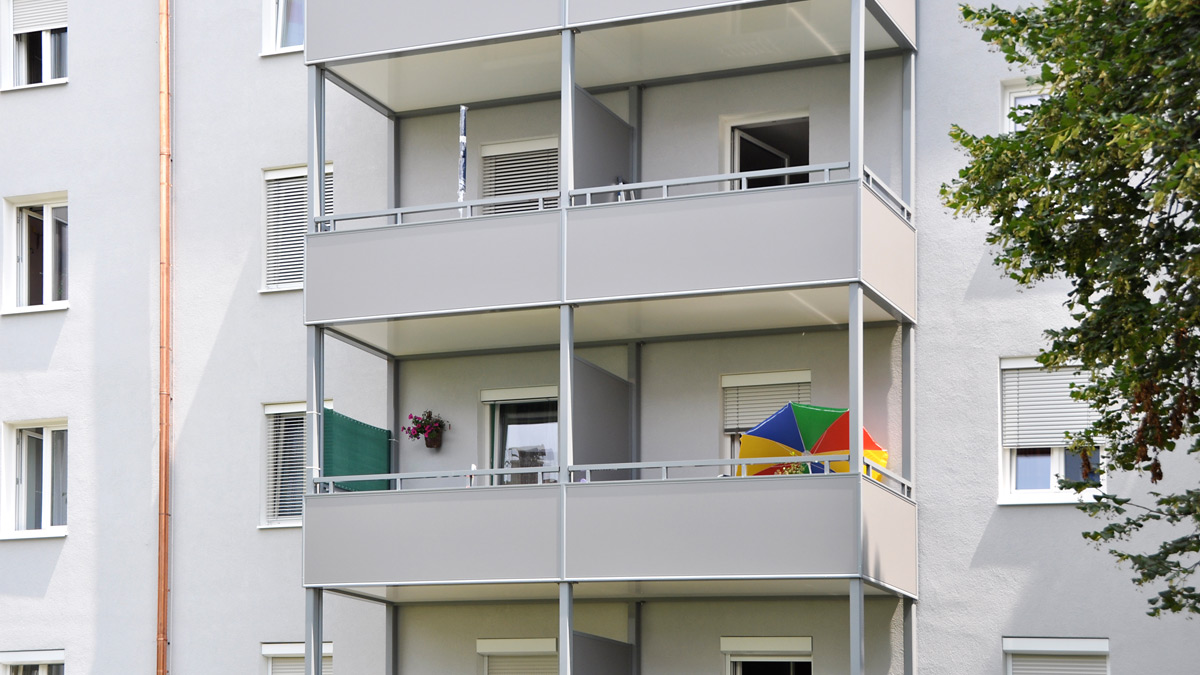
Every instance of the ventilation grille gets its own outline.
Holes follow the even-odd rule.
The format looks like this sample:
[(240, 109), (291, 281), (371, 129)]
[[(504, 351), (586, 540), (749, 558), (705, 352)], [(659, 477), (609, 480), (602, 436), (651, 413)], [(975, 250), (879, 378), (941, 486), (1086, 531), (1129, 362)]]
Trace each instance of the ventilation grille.
[[(308, 226), (307, 176), (301, 175), (267, 180), (266, 287), (271, 288), (302, 284), (304, 271), (304, 239)], [(333, 174), (327, 174), (325, 182), (324, 214), (333, 213)]]
[[(487, 198), (557, 190), (559, 166), (557, 147), (511, 153), (487, 155), (483, 157), (483, 197)], [(484, 207), (483, 212), (496, 214), (539, 210), (538, 199)], [(557, 208), (558, 199), (546, 199), (545, 208)]]
[(1049, 370), (1034, 368), (1002, 370), (1003, 444), (1005, 448), (1038, 447), (1057, 447), (1066, 445), (1064, 433), (1079, 432), (1089, 428), (1099, 415), (1084, 402), (1071, 398), (1071, 385), (1082, 386), (1089, 382), (1088, 375), (1068, 370)]
[(762, 422), (789, 402), (806, 404), (811, 403), (811, 382), (796, 382), (791, 383), (756, 385), (728, 386), (723, 388), (724, 406), (724, 427), (726, 432), (745, 431)]

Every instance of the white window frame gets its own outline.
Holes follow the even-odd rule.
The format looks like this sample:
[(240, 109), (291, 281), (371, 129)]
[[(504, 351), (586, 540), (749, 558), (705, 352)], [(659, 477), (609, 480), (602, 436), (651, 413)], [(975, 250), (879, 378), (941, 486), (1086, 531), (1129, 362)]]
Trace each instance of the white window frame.
[(812, 662), (813, 642), (812, 637), (802, 636), (790, 637), (720, 637), (720, 648), (725, 660), (724, 675), (737, 675), (739, 669), (737, 664), (748, 661), (765, 661)]
[(1111, 665), (1107, 658), (1110, 653), (1108, 638), (1060, 638), (1020, 637), (1002, 637), (1002, 646), (1004, 657), (1004, 675), (1012, 675), (1014, 655), (1078, 656), (1105, 657), (1106, 673), (1111, 673)]
[(721, 437), (720, 458), (725, 459), (736, 458), (740, 448), (741, 431), (727, 429), (725, 422), (726, 413), (725, 400), (727, 389), (738, 387), (751, 387), (790, 384), (810, 384), (810, 398), (808, 402), (811, 403), (811, 385), (812, 379), (811, 370), (805, 369), (726, 374), (720, 375), (721, 399)]
[[(276, 675), (275, 671), (276, 659), (303, 659), (305, 655), (305, 642), (275, 642), (273, 643), (261, 643), (261, 652), (266, 661), (266, 675)], [(333, 674), (333, 643), (327, 641), (322, 643), (322, 673)]]
[[(517, 404), (544, 401), (558, 401), (558, 387), (554, 385), (483, 389), (480, 393), (480, 401), (486, 406), (487, 420), (486, 459), (483, 460), (483, 466), (490, 468), (503, 468), (495, 465), (501, 451), (498, 445), (501, 407), (508, 404)], [(491, 475), (489, 484), (498, 484), (501, 477)], [(547, 475), (543, 481), (554, 480)], [(559, 459), (556, 447), (556, 466)]]
[(262, 49), (260, 56), (268, 56), (282, 54), (303, 53), (307, 35), (307, 7), (305, 7), (305, 19), (304, 34), (299, 45), (281, 46), (284, 26), (286, 22), (284, 12), (287, 3), (294, 0), (262, 0)]
[[(1057, 487), (1057, 480), (1065, 474), (1067, 449), (1065, 445), (1050, 446), (1051, 487), (1047, 489), (1016, 489), (1016, 474), (1017, 451), (1021, 449), (1036, 449), (1035, 446), (1018, 447), (1006, 447), (1004, 443), (1004, 427), (1005, 415), (1002, 386), (1004, 370), (1043, 368), (1034, 357), (1005, 357), (1000, 359), (1000, 367), (998, 375), (998, 428), (999, 450), (998, 467), (999, 483), (997, 503), (1001, 505), (1035, 505), (1074, 504), (1098, 496), (1107, 486), (1107, 475), (1102, 475), (1100, 488), (1085, 490), (1079, 493)], [(1101, 462), (1104, 456), (1102, 451), (1100, 456)]]
[(1044, 87), (1035, 85), (1030, 85), (1023, 79), (1018, 81), (1010, 81), (1002, 86), (1003, 103), (1001, 110), (1000, 129), (1007, 133), (1011, 133), (1017, 130), (1016, 125), (1009, 117), (1009, 113), (1017, 106), (1017, 98), (1036, 96), (1039, 100), (1043, 99), (1048, 95)]
[[(796, 110), (743, 114), (720, 115), (718, 119), (719, 133), (718, 143), (719, 173), (734, 173), (734, 155), (733, 148), (734, 132), (738, 127), (784, 122), (804, 118), (809, 118), (811, 131), (811, 119), (809, 109), (805, 108)], [(809, 163), (812, 163), (810, 155)]]
[[(294, 165), (263, 170), (261, 223), (262, 271), (260, 281), (260, 293), (271, 293), (304, 289), (302, 281), (268, 284), (269, 249), (268, 244), (268, 185), (272, 181), (307, 177), (307, 165)], [(332, 207), (333, 201), (332, 192), (333, 162), (327, 162), (325, 169), (327, 191), (327, 206)], [(307, 235), (309, 222), (306, 190), (306, 213), (304, 227), (300, 230), (301, 241)]]
[(476, 653), (483, 658), (483, 674), (489, 675), (491, 671), (491, 660), (496, 657), (545, 657), (557, 655), (557, 638), (482, 638), (476, 640)]
[(9, 675), (14, 667), (35, 665), (39, 666), (38, 675), (49, 675), (49, 666), (65, 664), (65, 649), (56, 649), (54, 650), (29, 650), (0, 652), (0, 675)]
[[(63, 310), (69, 308), (70, 275), (68, 271), (67, 298), (60, 300), (47, 300), (53, 297), (53, 284), (57, 269), (57, 254), (60, 246), (52, 220), (45, 214), (55, 208), (68, 207), (67, 192), (60, 191), (6, 198), (3, 204), (3, 244), (4, 258), (0, 266), (3, 276), (1, 281), (0, 315)], [(42, 303), (34, 305), (27, 304), (25, 273), (26, 261), (22, 259), (27, 217), (24, 213), (28, 208), (43, 208), (43, 221), (44, 225)]]
[[(53, 496), (52, 488), (54, 471), (51, 435), (52, 431), (66, 431), (69, 427), (65, 418), (38, 419), (5, 423), (0, 434), (0, 539), (28, 539), (66, 537), (68, 532), (68, 525), (51, 525)], [(23, 453), (24, 443), (19, 439), (26, 438), (35, 429), (39, 430), (43, 439), (42, 456), (42, 515), (41, 528), (23, 528), (24, 513), (23, 505), (27, 487), (21, 484), (23, 469)], [(68, 438), (67, 477), (69, 486), (70, 451)]]
[[(273, 441), (272, 437), (274, 417), (278, 415), (299, 416), (303, 422), (307, 407), (306, 401), (264, 404), (263, 409), (266, 425), (262, 458), (262, 496), (260, 500), (260, 529), (296, 528), (302, 526), (302, 516), (294, 516), (284, 517), (272, 516), (269, 504), (274, 477), (272, 451)], [(307, 442), (306, 437), (302, 437), (301, 460), (302, 465), (307, 464)], [(307, 467), (301, 473), (300, 484), (301, 494), (303, 496)], [(330, 407), (330, 402), (326, 402), (326, 407)]]
[[(62, 28), (68, 34), (68, 42), (65, 68), (69, 70), (70, 55), (69, 30), (68, 21), (57, 21), (39, 25), (37, 30), (17, 33), (14, 27), (13, 12), (13, 0), (0, 0), (0, 33), (3, 37), (3, 46), (0, 50), (0, 90), (4, 91), (67, 84), (68, 76), (56, 78), (52, 77), (55, 67), (51, 32)], [(29, 84), (18, 83), (16, 73), (20, 57), (17, 50), (17, 35), (40, 33), (43, 58), (41, 82)]]

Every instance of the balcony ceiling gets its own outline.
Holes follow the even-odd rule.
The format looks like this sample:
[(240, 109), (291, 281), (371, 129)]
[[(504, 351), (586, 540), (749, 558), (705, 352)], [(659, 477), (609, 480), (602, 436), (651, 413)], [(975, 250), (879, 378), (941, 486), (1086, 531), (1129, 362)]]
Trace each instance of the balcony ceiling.
[[(848, 299), (846, 287), (817, 288), (648, 300), (582, 306), (575, 312), (576, 343), (588, 343), (755, 331), (845, 324), (848, 320)], [(378, 321), (336, 326), (338, 331), (396, 356), (411, 356), (468, 351), (553, 345), (558, 343), (558, 311), (555, 307), (526, 310)], [(864, 319), (869, 322), (893, 320), (885, 310), (867, 299), (864, 304)]]
[[(839, 0), (809, 0), (635, 23), (583, 31), (577, 38), (576, 81), (587, 89), (676, 78), (839, 56), (849, 53), (849, 5)], [(434, 110), (466, 104), (557, 94), (560, 87), (560, 38), (554, 36), (484, 44), (456, 49), (397, 55), (331, 65), (331, 70), (396, 112)], [(866, 51), (893, 49), (899, 47), (873, 16), (867, 13)]]

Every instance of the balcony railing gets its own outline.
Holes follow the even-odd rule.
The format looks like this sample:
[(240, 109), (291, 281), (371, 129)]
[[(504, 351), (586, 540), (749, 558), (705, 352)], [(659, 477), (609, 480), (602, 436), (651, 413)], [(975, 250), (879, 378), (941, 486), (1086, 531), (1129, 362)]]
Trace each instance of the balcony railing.
[[(831, 463), (848, 461), (847, 454), (823, 454), (819, 456), (798, 456), (743, 459), (717, 459), (572, 465), (568, 466), (567, 474), (569, 483), (588, 483), (601, 478), (605, 473), (620, 472), (627, 479), (637, 481), (667, 481), (681, 478), (671, 476), (672, 470), (691, 469), (713, 469), (716, 475), (683, 477), (689, 480), (722, 480), (734, 478), (765, 478), (765, 476), (735, 476), (738, 468), (750, 465), (777, 464), (803, 465), (808, 467), (807, 474), (814, 477), (837, 475), (831, 470)], [(323, 477), (314, 480), (317, 494), (334, 493), (334, 483), (343, 484), (365, 481), (387, 480), (395, 485), (395, 490), (416, 489), (452, 489), (498, 487), (497, 478), (530, 475), (535, 476), (536, 485), (557, 483), (560, 473), (558, 466), (488, 469), (450, 469), (434, 471)], [(869, 459), (863, 461), (864, 476), (902, 497), (913, 499), (914, 490), (912, 482)], [(439, 481), (431, 488), (427, 481)]]
[(547, 210), (557, 208), (558, 191), (538, 192), (445, 203), (345, 214), (323, 216), (314, 219), (314, 231), (318, 233), (338, 231), (338, 223), (381, 220), (386, 222), (358, 226), (349, 229), (364, 230), (469, 218), (484, 215), (498, 215)]
[[(691, 196), (752, 189), (766, 189), (770, 187), (794, 187), (805, 183), (787, 183), (786, 178), (806, 175), (809, 184), (832, 182), (832, 172), (845, 172), (849, 177), (849, 163), (843, 162), (731, 173), (694, 177), (604, 186), (573, 190), (570, 194), (572, 206), (587, 206), (596, 203), (661, 199), (684, 195), (671, 194), (672, 189), (692, 188), (685, 195)], [(786, 186), (749, 187), (749, 180), (784, 177)]]

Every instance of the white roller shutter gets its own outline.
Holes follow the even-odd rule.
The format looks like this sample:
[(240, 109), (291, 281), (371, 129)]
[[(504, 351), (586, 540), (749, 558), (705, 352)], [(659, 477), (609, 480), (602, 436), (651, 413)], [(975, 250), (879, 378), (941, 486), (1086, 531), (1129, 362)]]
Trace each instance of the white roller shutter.
[(268, 522), (296, 519), (302, 516), (302, 502), (304, 491), (305, 444), (306, 424), (304, 413), (281, 413), (269, 415), (268, 464), (266, 494), (266, 517)]
[(487, 657), (487, 669), (488, 675), (558, 675), (558, 657), (555, 653), (548, 655), (492, 655)]
[[(266, 184), (266, 288), (303, 283), (304, 241), (308, 223), (307, 178), (304, 174), (280, 178), (268, 178)], [(324, 214), (333, 213), (333, 174), (326, 174)]]
[(1003, 445), (1007, 448), (1052, 447), (1065, 445), (1064, 433), (1084, 431), (1099, 417), (1085, 402), (1071, 398), (1071, 384), (1079, 386), (1089, 383), (1088, 375), (1067, 369), (1049, 370), (1034, 368), (1002, 369)]
[(726, 432), (745, 431), (762, 422), (789, 402), (806, 404), (811, 403), (811, 382), (798, 382), (756, 385), (728, 386), (723, 387), (724, 408), (724, 428)]
[(1064, 655), (1018, 654), (1010, 654), (1010, 675), (1109, 675), (1107, 655)]
[[(304, 675), (304, 659), (301, 657), (272, 657), (271, 662), (270, 675)], [(322, 658), (322, 675), (333, 675), (333, 659), (329, 655)]]
[[(485, 154), (482, 159), (482, 195), (486, 198), (557, 190), (559, 167), (557, 147), (498, 154)], [(539, 206), (537, 199), (487, 207), (485, 213), (506, 213), (537, 210)], [(545, 208), (557, 208), (557, 199), (546, 199)]]
[(13, 33), (17, 34), (63, 27), (67, 26), (67, 14), (68, 6), (66, 0), (13, 0), (12, 4), (13, 24)]

